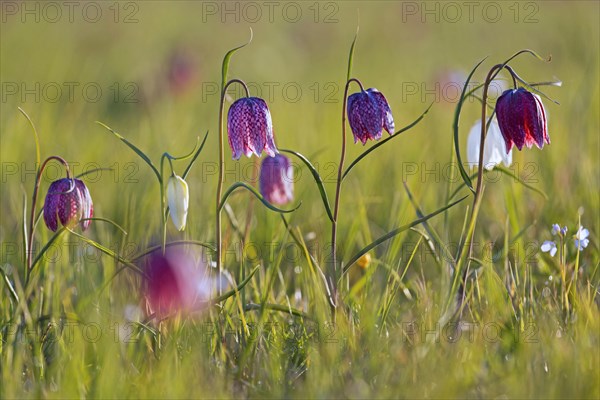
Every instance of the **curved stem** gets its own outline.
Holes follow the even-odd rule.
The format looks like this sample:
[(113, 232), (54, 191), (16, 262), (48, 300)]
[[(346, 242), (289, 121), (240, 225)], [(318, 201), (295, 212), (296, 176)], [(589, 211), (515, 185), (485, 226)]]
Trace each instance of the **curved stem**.
[[(483, 88), (481, 119), (481, 130), (478, 165), (477, 178), (477, 183), (470, 218), (470, 225), (473, 228), (469, 230), (470, 234), (465, 243), (469, 243), (468, 259), (472, 258), (473, 246), (473, 240), (479, 208), (482, 196), (483, 183), (484, 153), (484, 148), (487, 131), (487, 102), (489, 85), (500, 69), (505, 68), (510, 72), (516, 85), (516, 82), (512, 68), (504, 64), (497, 64), (492, 67), (488, 73)], [(459, 307), (461, 311), (465, 299), (466, 291), (466, 283), (469, 271), (469, 261), (462, 272), (462, 277), (459, 289)], [(460, 260), (463, 247), (461, 245), (457, 259)]]
[(224, 105), (227, 88), (234, 83), (238, 83), (242, 85), (245, 90), (246, 96), (249, 97), (249, 90), (245, 82), (239, 79), (231, 79), (222, 88), (221, 93), (219, 111), (219, 128), (218, 133), (219, 157), (218, 180), (217, 186), (215, 207), (216, 215), (216, 263), (219, 276), (221, 275), (222, 267), (222, 259), (221, 261), (222, 251), (221, 231), (222, 229), (220, 205), (224, 180), (224, 153), (223, 138), (224, 134), (223, 123), (223, 119)]
[(49, 162), (55, 160), (64, 165), (68, 179), (72, 179), (70, 169), (68, 163), (62, 157), (56, 156), (49, 156), (42, 164), (38, 170), (33, 193), (30, 215), (30, 223), (27, 243), (26, 244), (27, 248), (26, 273), (26, 285), (29, 279), (29, 275), (32, 265), (33, 240), (35, 224), (35, 216), (38, 193), (43, 172)]
[(335, 316), (335, 310), (337, 306), (337, 301), (338, 295), (336, 286), (338, 271), (341, 270), (337, 265), (337, 223), (339, 211), (339, 206), (341, 194), (341, 187), (343, 178), (344, 164), (346, 152), (346, 110), (349, 86), (353, 82), (357, 83), (361, 90), (364, 91), (362, 83), (356, 78), (350, 78), (346, 83), (344, 93), (342, 112), (342, 141), (340, 161), (338, 167), (338, 171), (336, 185), (336, 191), (333, 214), (331, 238), (331, 243), (332, 249), (330, 270), (327, 279), (331, 294), (330, 301), (333, 316)]

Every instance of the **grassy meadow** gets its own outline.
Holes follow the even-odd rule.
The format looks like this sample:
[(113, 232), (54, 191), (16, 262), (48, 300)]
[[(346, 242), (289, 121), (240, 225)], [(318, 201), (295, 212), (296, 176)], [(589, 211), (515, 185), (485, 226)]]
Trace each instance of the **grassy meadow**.
[[(148, 1), (46, 2), (2, 2), (0, 32), (0, 154), (2, 169), (0, 216), (0, 398), (600, 398), (599, 152), (600, 148), (600, 3), (594, 1), (476, 2), (325, 1), (321, 2)], [(142, 158), (96, 121), (105, 124), (139, 147), (158, 168), (162, 153), (184, 156), (209, 134), (186, 179), (190, 198), (186, 229), (180, 233), (167, 219), (166, 239), (210, 267), (214, 259), (220, 89), (223, 57), (229, 50), (247, 42), (252, 28), (252, 42), (232, 55), (228, 76), (246, 81), (251, 95), (264, 98), (270, 108), (277, 147), (305, 154), (321, 177), (332, 205), (340, 156), (342, 107), (349, 52), (358, 22), (359, 32), (354, 50), (352, 76), (386, 94), (398, 130), (412, 123), (431, 105), (421, 122), (363, 158), (343, 180), (338, 221), (338, 261), (349, 268), (340, 281), (339, 303), (333, 321), (320, 271), (329, 270), (331, 223), (310, 170), (294, 156), (294, 202), (279, 207), (294, 212), (278, 215), (245, 190), (234, 191), (222, 211), (223, 281), (229, 291), (244, 282), (243, 289), (197, 313), (173, 315), (161, 321), (148, 313), (143, 288), (146, 251), (162, 241), (161, 191), (154, 173)], [(560, 105), (543, 97), (551, 145), (514, 152), (509, 176), (496, 169), (486, 174), (470, 258), (462, 258), (469, 269), (462, 308), (456, 314), (456, 255), (466, 234), (474, 197), (459, 174), (453, 142), (453, 120), (462, 85), (475, 64), (488, 57), (473, 75), (469, 88), (482, 84), (489, 69), (522, 49), (533, 49), (550, 63), (523, 53), (509, 64), (526, 82), (562, 82), (562, 86), (536, 86)], [(41, 160), (54, 155), (64, 158), (90, 189), (95, 217), (113, 221), (93, 220), (88, 230), (63, 231), (57, 238), (41, 221), (36, 225), (32, 255), (41, 255), (28, 275), (25, 244), (36, 176), (36, 141), (22, 108), (38, 132)], [(260, 158), (233, 160), (225, 137), (224, 191), (238, 180), (256, 187)], [(357, 264), (346, 265), (352, 256), (383, 235), (467, 195), (464, 201), (372, 248)], [(460, 116), (459, 143), (464, 162), (468, 131), (481, 115), (480, 99), (467, 97)], [(558, 239), (550, 233), (553, 223), (568, 227), (563, 251), (553, 257), (539, 249), (544, 241)], [(36, 208), (41, 209), (50, 182), (66, 176), (60, 164), (51, 162), (42, 177)], [(354, 144), (348, 127), (346, 166), (376, 142)], [(513, 83), (504, 71), (490, 88), (490, 105)], [(580, 225), (590, 230), (589, 245), (579, 252), (572, 239)], [(225, 99), (225, 111), (243, 92), (234, 84)], [(176, 174), (183, 175), (189, 160), (172, 161)]]

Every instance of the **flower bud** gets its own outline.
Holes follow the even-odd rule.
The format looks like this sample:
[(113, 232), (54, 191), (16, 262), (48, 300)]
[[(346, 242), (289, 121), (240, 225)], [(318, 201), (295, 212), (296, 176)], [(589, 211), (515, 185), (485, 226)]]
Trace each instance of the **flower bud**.
[(167, 201), (170, 211), (171, 218), (175, 226), (179, 231), (183, 231), (185, 229), (189, 202), (189, 192), (187, 183), (180, 177), (176, 175), (172, 175), (169, 179), (167, 185)]

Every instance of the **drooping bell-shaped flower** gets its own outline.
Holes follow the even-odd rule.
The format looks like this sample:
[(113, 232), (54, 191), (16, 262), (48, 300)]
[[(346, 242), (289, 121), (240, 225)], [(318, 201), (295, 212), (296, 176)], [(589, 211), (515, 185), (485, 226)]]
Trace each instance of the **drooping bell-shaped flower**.
[(279, 154), (274, 157), (268, 157), (263, 160), (261, 167), (259, 180), (260, 192), (267, 201), (274, 204), (285, 204), (293, 200), (293, 168), (289, 159), (285, 156)]
[(550, 144), (550, 141), (547, 130), (547, 121), (545, 109), (539, 96), (530, 92), (523, 88), (506, 90), (497, 100), (495, 109), (500, 129), (505, 142), (506, 152), (508, 153), (514, 144), (520, 151), (524, 145), (531, 149), (533, 143), (542, 150), (544, 143)]
[(172, 175), (169, 179), (167, 185), (167, 201), (170, 211), (171, 219), (178, 230), (181, 231), (185, 229), (189, 202), (189, 191), (188, 186), (184, 179), (176, 175)]
[(160, 319), (179, 312), (187, 312), (200, 310), (208, 305), (206, 302), (209, 298), (214, 285), (208, 275), (206, 266), (192, 254), (176, 249), (168, 248), (164, 255), (159, 251), (152, 254), (149, 258), (145, 269), (147, 277), (145, 291), (150, 311), (156, 314)]
[(64, 178), (53, 182), (49, 188), (45, 200), (43, 212), (45, 224), (48, 228), (54, 232), (58, 229), (58, 222), (68, 228), (73, 228), (80, 222), (84, 231), (89, 227), (93, 213), (93, 203), (89, 191), (83, 181), (76, 179)]
[[(508, 167), (512, 162), (512, 149), (507, 153), (505, 150), (505, 142), (495, 119), (493, 119), (489, 126), (485, 141), (483, 157), (483, 165), (487, 170), (491, 170), (497, 165), (501, 163)], [(467, 160), (469, 165), (475, 169), (478, 165), (479, 161), (481, 130), (481, 120), (478, 120), (471, 129), (467, 141)]]
[(263, 99), (255, 97), (245, 97), (239, 99), (233, 103), (228, 112), (227, 128), (228, 132), (228, 141), (235, 160), (239, 159), (243, 153), (248, 157), (253, 153), (260, 157), (263, 150), (272, 157), (278, 152), (274, 142), (272, 121), (270, 112), (266, 103)]
[(369, 140), (380, 140), (384, 128), (391, 136), (394, 132), (394, 121), (389, 104), (383, 94), (373, 88), (349, 95), (347, 102), (347, 109), (348, 119), (354, 138), (355, 143), (359, 140), (364, 144)]

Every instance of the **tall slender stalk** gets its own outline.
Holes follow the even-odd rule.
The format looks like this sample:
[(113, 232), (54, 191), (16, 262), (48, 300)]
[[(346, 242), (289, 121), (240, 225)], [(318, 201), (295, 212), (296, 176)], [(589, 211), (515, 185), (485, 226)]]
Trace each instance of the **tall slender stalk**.
[(327, 277), (331, 295), (330, 301), (332, 316), (335, 317), (335, 310), (337, 307), (337, 302), (338, 296), (336, 283), (341, 275), (338, 273), (342, 270), (337, 265), (337, 222), (339, 211), (339, 206), (341, 194), (341, 188), (343, 176), (343, 170), (346, 152), (346, 109), (349, 86), (353, 82), (357, 83), (362, 91), (365, 91), (362, 84), (357, 78), (349, 78), (346, 83), (343, 100), (342, 115), (342, 140), (340, 160), (338, 167), (338, 171), (336, 185), (336, 192), (334, 206), (331, 237), (331, 243), (332, 249), (330, 270)]
[[(223, 123), (223, 117), (224, 105), (227, 88), (234, 83), (238, 83), (242, 85), (245, 91), (247, 97), (249, 97), (249, 90), (246, 84), (242, 80), (236, 79), (232, 79), (224, 85), (221, 92), (219, 112), (219, 128), (218, 132), (219, 152), (219, 161), (218, 180), (215, 206), (216, 216), (216, 263), (219, 276), (221, 275), (222, 269), (222, 240), (221, 236), (222, 226), (220, 207), (224, 177), (224, 151), (223, 138), (224, 134)], [(221, 290), (219, 285), (219, 295)]]
[(71, 180), (71, 174), (68, 163), (62, 158), (58, 156), (49, 156), (42, 164), (37, 172), (35, 184), (32, 198), (32, 202), (30, 214), (30, 222), (27, 243), (24, 245), (28, 246), (27, 250), (26, 271), (26, 284), (29, 280), (29, 276), (32, 266), (33, 240), (35, 226), (36, 212), (37, 198), (43, 172), (49, 162), (53, 160), (58, 161), (64, 165), (66, 170), (67, 178)]
[[(473, 239), (482, 196), (483, 188), (484, 148), (487, 131), (487, 103), (489, 86), (497, 74), (501, 69), (506, 68), (511, 75), (515, 88), (517, 84), (514, 71), (507, 64), (496, 64), (489, 71), (483, 86), (481, 121), (481, 130), (478, 165), (477, 179), (477, 183), (473, 201), (473, 205), (471, 209), (469, 228), (465, 242), (469, 244), (468, 258), (466, 262), (466, 266), (463, 271), (459, 288), (459, 309), (462, 311), (466, 293), (466, 286), (470, 263), (468, 259), (472, 258), (473, 246)], [(459, 267), (461, 259), (463, 246), (461, 246), (457, 257)], [(459, 268), (457, 268), (456, 273), (459, 274)]]

